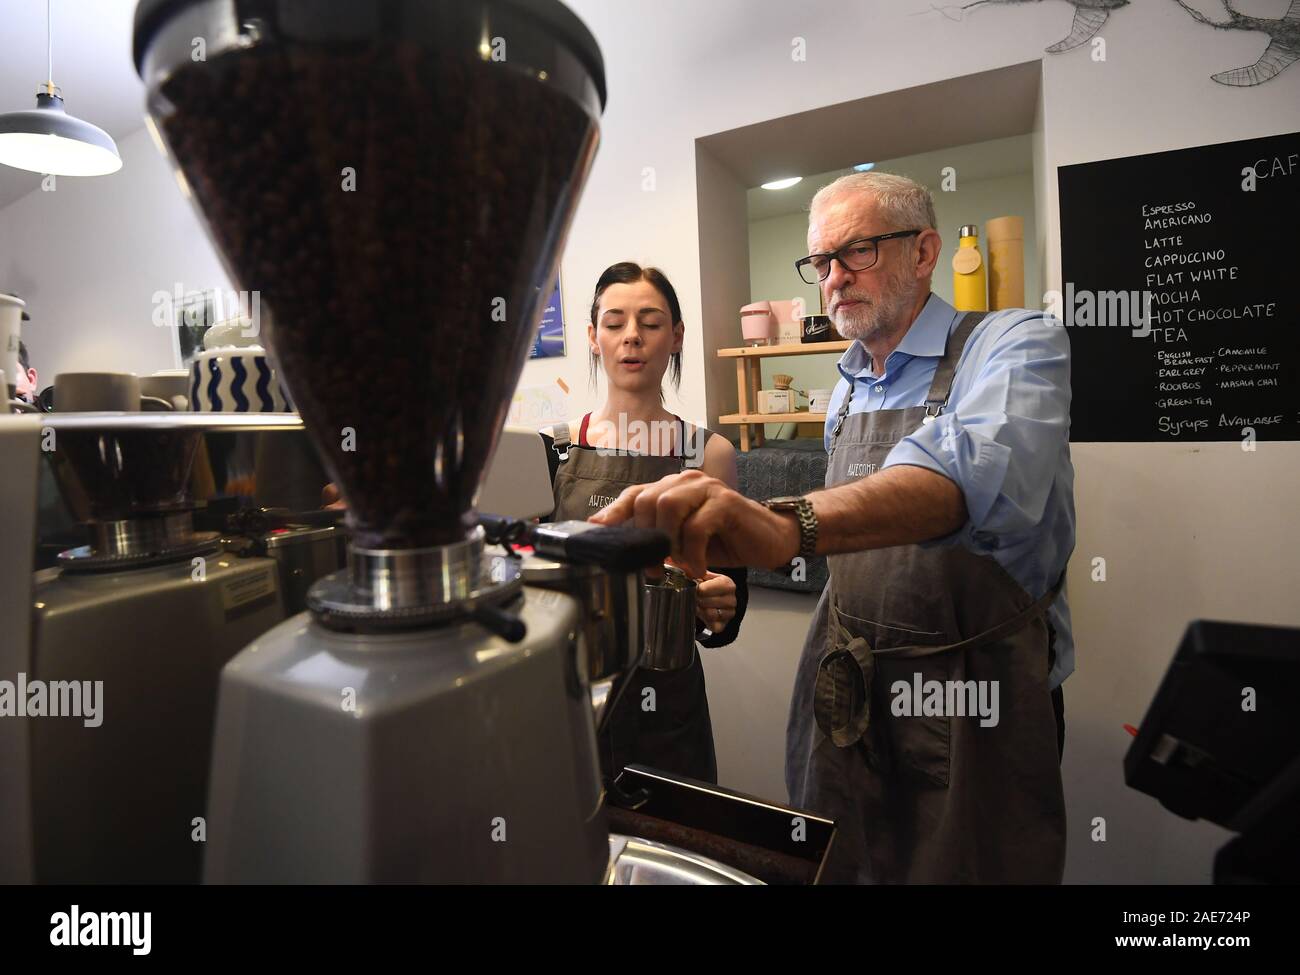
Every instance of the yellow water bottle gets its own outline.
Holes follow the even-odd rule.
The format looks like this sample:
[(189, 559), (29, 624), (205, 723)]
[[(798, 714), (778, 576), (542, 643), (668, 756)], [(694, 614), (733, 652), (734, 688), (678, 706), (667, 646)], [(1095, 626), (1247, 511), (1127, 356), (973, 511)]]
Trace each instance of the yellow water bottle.
[(959, 231), (959, 246), (952, 259), (954, 307), (960, 311), (988, 311), (985, 263), (978, 247), (978, 228), (974, 225), (963, 225)]

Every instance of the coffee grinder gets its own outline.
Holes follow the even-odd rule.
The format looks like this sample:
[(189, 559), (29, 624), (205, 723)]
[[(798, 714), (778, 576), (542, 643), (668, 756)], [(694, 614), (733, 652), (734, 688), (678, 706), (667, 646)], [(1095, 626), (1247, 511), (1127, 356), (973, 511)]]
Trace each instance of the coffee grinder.
[[(221, 668), (245, 643), (284, 618), (277, 562), (270, 558), (241, 558), (223, 550), (218, 533), (194, 531), (189, 475), (202, 437), (202, 419), (188, 414), (57, 414), (41, 418), (39, 430), (4, 429), (5, 446), (44, 457), (74, 519), (85, 526), (87, 544), (60, 553), (57, 567), (39, 570), (31, 579), (29, 649), (5, 677), (31, 690), (24, 701), (28, 743), (24, 752), (7, 755), (5, 780), (27, 810), (23, 817), (0, 817), (29, 850), (5, 860), (2, 876), (46, 883), (194, 883), (201, 877), (202, 832), (217, 684)], [(30, 565), (34, 503), (9, 512), (12, 530), (27, 542), (24, 560)]]
[[(259, 294), (266, 332), (285, 383), (349, 511), (349, 567), (310, 589), (309, 608), (252, 642), (222, 672), (204, 870), (208, 881), (498, 881), (599, 882), (610, 862), (592, 715), (593, 673), (626, 674), (640, 654), (640, 568), (663, 560), (663, 535), (559, 524), (534, 537), (543, 557), (533, 567), (491, 543), (520, 535), (480, 526), (473, 502), (505, 419), (595, 147), (605, 94), (602, 55), (586, 27), (557, 0), (379, 0), (366, 4), (301, 0), (142, 0), (136, 11), (134, 51), (154, 125), (237, 286)], [(205, 58), (192, 58), (195, 37), (205, 40)]]

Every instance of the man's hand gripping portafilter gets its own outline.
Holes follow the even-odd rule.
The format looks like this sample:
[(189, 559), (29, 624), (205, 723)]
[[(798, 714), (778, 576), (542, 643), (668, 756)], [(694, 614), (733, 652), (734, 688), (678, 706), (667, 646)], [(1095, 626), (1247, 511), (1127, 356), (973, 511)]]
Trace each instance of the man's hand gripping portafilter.
[(645, 651), (645, 630), (643, 589), (647, 573), (660, 573), (670, 547), (669, 537), (662, 531), (626, 525), (604, 527), (578, 520), (539, 525), (480, 513), (479, 520), (489, 544), (530, 545), (539, 558), (560, 563), (557, 568), (534, 571), (525, 563), (525, 581), (530, 585), (559, 589), (576, 597), (584, 607), (583, 633), (579, 645), (579, 671), (589, 682), (597, 733), (602, 729)]

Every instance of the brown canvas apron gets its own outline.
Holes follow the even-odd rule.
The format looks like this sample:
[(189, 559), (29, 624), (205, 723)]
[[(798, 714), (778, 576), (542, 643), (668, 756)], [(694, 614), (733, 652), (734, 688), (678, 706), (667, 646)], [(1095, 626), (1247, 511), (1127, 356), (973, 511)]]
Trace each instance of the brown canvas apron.
[[(717, 782), (716, 760), (702, 664), (697, 652), (688, 668), (671, 672), (637, 669), (611, 714), (600, 743), (602, 764), (607, 774), (616, 776), (626, 764), (642, 764), (709, 783)], [(624, 489), (632, 485), (650, 483), (683, 470), (686, 465), (685, 453), (679, 449), (676, 456), (656, 456), (597, 450), (583, 444), (572, 447), (566, 424), (551, 431), (561, 460), (554, 479), (555, 520), (584, 520), (617, 498)], [(698, 437), (692, 456), (700, 458), (710, 432), (701, 428), (690, 428), (679, 419), (679, 444), (685, 444), (687, 436)], [(653, 688), (654, 710), (645, 710), (646, 688)]]
[[(1060, 883), (1064, 864), (1065, 814), (1053, 709), (1048, 684), (1051, 639), (1044, 615), (1062, 582), (1036, 601), (993, 559), (957, 546), (934, 548), (906, 545), (829, 557), (831, 577), (819, 603), (799, 665), (788, 727), (786, 776), (792, 804), (836, 819), (838, 832), (827, 879), (836, 882), (923, 883)], [(880, 469), (894, 444), (943, 412), (964, 344), (983, 315), (969, 313), (952, 333), (923, 407), (848, 414), (853, 389), (846, 397), (832, 437), (826, 487), (836, 486)], [(998, 724), (982, 728), (980, 716), (928, 715), (895, 715), (895, 681), (914, 686), (919, 681), (998, 681)]]

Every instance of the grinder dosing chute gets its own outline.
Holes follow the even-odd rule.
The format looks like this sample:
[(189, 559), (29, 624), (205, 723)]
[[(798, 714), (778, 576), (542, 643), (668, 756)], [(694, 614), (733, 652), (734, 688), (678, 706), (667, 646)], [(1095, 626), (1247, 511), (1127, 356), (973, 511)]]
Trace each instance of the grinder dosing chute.
[[(150, 114), (237, 286), (252, 293), (280, 372), (347, 507), (352, 536), (349, 579), (321, 594), (316, 607), (331, 622), (401, 620), (408, 625), (491, 589), (472, 503), (504, 422), (596, 144), (604, 81), (599, 50), (581, 23), (561, 3), (528, 1), (320, 3), (303, 0), (144, 0), (137, 11), (135, 51), (148, 91)], [(205, 60), (193, 59), (195, 36), (206, 39)]]

